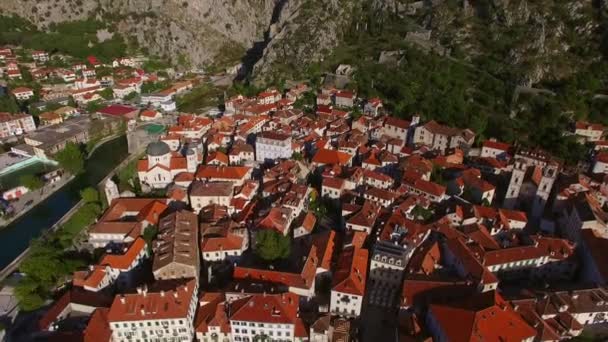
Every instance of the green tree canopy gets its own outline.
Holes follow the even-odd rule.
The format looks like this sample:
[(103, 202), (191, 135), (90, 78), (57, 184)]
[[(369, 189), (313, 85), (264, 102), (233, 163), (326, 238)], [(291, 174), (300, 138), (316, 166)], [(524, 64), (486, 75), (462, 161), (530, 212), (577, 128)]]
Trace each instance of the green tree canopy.
[(15, 289), (15, 295), (19, 303), (20, 308), (25, 311), (32, 311), (37, 309), (43, 306), (45, 301), (43, 297), (39, 293), (39, 286), (37, 282), (26, 276), (26, 277), (21, 280), (18, 285)]
[(68, 172), (74, 175), (78, 174), (84, 170), (84, 157), (83, 153), (80, 148), (80, 146), (72, 142), (69, 142), (64, 149), (58, 152), (55, 156), (56, 161), (58, 162), (60, 166)]
[(99, 193), (95, 188), (91, 187), (88, 187), (80, 191), (80, 195), (83, 200), (87, 203), (99, 203), (100, 198)]
[(289, 238), (273, 230), (262, 230), (256, 233), (256, 238), (255, 253), (264, 260), (268, 261), (272, 261), (289, 257), (291, 250), (291, 242)]
[(44, 184), (42, 180), (38, 177), (34, 175), (28, 174), (19, 177), (19, 183), (23, 186), (27, 187), (28, 189), (33, 191), (34, 190), (40, 189)]

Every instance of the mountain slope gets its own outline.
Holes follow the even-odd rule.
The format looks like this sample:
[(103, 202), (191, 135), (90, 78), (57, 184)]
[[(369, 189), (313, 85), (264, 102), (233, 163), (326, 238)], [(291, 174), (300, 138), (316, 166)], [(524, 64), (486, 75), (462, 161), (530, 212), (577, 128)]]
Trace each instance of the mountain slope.
[(274, 0), (137, 0), (2, 0), (0, 4), (0, 12), (16, 14), (29, 20), (42, 29), (54, 22), (82, 20), (92, 16), (112, 23), (119, 33), (132, 38), (155, 54), (166, 57), (170, 61), (197, 67), (211, 64), (218, 59), (232, 59), (234, 63), (243, 55), (246, 49), (256, 41), (261, 39), (269, 24), (272, 12), (276, 3)]

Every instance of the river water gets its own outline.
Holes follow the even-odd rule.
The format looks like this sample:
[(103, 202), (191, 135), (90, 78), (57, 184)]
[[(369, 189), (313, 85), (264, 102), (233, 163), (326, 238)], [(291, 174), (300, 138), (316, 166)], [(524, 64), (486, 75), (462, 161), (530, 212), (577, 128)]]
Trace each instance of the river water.
[(45, 231), (51, 227), (73, 207), (80, 199), (79, 191), (90, 186), (94, 187), (128, 155), (126, 137), (123, 136), (106, 143), (95, 150), (87, 162), (85, 172), (32, 209), (27, 213), (0, 231), (0, 270), (8, 265), (28, 247), (31, 240), (39, 236)]

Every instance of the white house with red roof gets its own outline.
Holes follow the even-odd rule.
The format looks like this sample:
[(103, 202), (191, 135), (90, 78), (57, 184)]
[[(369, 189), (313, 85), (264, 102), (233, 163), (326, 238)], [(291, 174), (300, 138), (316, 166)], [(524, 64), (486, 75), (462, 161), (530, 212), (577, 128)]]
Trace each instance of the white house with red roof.
[(232, 341), (230, 330), (230, 323), (228, 319), (227, 306), (238, 303), (240, 299), (236, 301), (226, 302), (226, 297), (224, 292), (205, 292), (200, 298), (196, 314), (196, 318), (194, 323), (197, 341), (210, 341), (214, 340), (221, 341)]
[(213, 120), (207, 117), (191, 115), (180, 115), (177, 124), (172, 126), (168, 128), (168, 134), (176, 134), (181, 136), (187, 139), (202, 139), (203, 135), (210, 129), (212, 124), (213, 124)]
[(34, 96), (34, 92), (32, 89), (25, 87), (18, 87), (11, 90), (12, 94), (14, 95), (17, 100), (22, 101), (28, 100)]
[(586, 142), (592, 142), (601, 140), (605, 130), (604, 126), (600, 124), (596, 124), (583, 121), (577, 121), (575, 124), (575, 128), (574, 133), (578, 136), (581, 141)]
[(15, 114), (0, 112), (0, 138), (4, 138), (24, 134), (36, 130), (36, 126), (32, 116), (25, 114)]
[(56, 69), (54, 73), (58, 77), (62, 79), (65, 83), (74, 82), (76, 79), (76, 74), (73, 70), (65, 69)]
[(139, 236), (148, 225), (156, 225), (160, 216), (167, 208), (166, 199), (146, 198), (116, 198), (110, 204), (110, 206), (96, 224), (91, 227), (88, 232), (89, 242), (96, 248), (102, 248), (111, 243), (116, 244), (132, 243)]
[(440, 202), (445, 198), (446, 194), (446, 187), (439, 184), (421, 179), (417, 179), (412, 183), (404, 183), (408, 191), (409, 192), (414, 194), (419, 195), (435, 203)]
[(83, 77), (87, 78), (90, 77), (95, 77), (96, 75), (96, 71), (95, 69), (85, 68), (87, 69), (83, 69), (82, 72)]
[(284, 158), (291, 158), (293, 153), (292, 146), (292, 139), (290, 135), (269, 131), (265, 131), (258, 134), (256, 138), (256, 160), (262, 162), (268, 160), (272, 160)]
[(250, 178), (254, 168), (243, 166), (223, 166), (201, 165), (198, 169), (195, 175), (195, 178), (201, 180), (221, 182), (225, 181), (233, 183), (235, 187), (243, 185)]
[(137, 293), (120, 294), (115, 297), (108, 313), (108, 320), (114, 341), (137, 340), (143, 341), (149, 339), (184, 341), (191, 341), (194, 336), (194, 321), (198, 300), (198, 282), (195, 278), (178, 282), (172, 281), (158, 281), (150, 288), (145, 287), (137, 289)]
[(227, 260), (232, 261), (236, 260), (249, 248), (249, 235), (248, 230), (244, 227), (239, 226), (233, 221), (229, 219), (223, 219), (218, 222), (213, 224), (205, 223), (201, 223), (201, 240), (200, 249), (203, 260), (207, 262), (215, 262)]
[(602, 151), (598, 153), (597, 154), (595, 158), (592, 170), (592, 172), (596, 174), (599, 173), (608, 174), (608, 152)]
[(336, 92), (335, 97), (335, 104), (337, 107), (346, 108), (352, 108), (354, 105), (354, 101), (356, 97), (356, 96), (352, 91), (342, 90), (344, 91), (340, 91)]
[(434, 341), (512, 341), (533, 342), (536, 336), (536, 329), (529, 325), (519, 314), (514, 311), (512, 306), (507, 302), (495, 291), (491, 291), (472, 297), (468, 297), (448, 303), (430, 304), (426, 319), (427, 327)]
[(473, 145), (475, 138), (475, 133), (469, 129), (461, 129), (440, 124), (432, 120), (423, 125), (417, 126), (415, 132), (413, 142), (416, 144), (425, 145), (437, 150), (444, 151), (449, 148), (466, 147), (470, 147)]
[(345, 180), (341, 178), (333, 177), (323, 177), (322, 183), (321, 196), (326, 197), (333, 199), (339, 199), (341, 196), (345, 188)]
[(135, 270), (148, 256), (148, 250), (146, 247), (146, 242), (139, 236), (134, 242), (124, 249), (122, 253), (104, 255), (98, 264), (93, 266), (87, 271), (79, 271), (74, 274), (73, 281), (73, 286), (80, 286), (89, 291), (97, 292), (117, 282), (117, 288), (125, 288), (131, 285), (133, 281), (131, 271)]
[(366, 249), (358, 248), (353, 246), (344, 250), (339, 258), (339, 262), (333, 276), (330, 304), (330, 310), (332, 314), (349, 317), (358, 317), (361, 313), (366, 287), (368, 252)]
[(493, 139), (489, 139), (491, 140), (486, 140), (482, 143), (482, 147), (480, 157), (485, 158), (487, 157), (492, 158), (502, 158), (507, 156), (512, 148), (511, 145), (505, 143), (499, 142)]
[(43, 63), (47, 62), (49, 60), (49, 56), (48, 52), (42, 51), (33, 51), (31, 54), (32, 59), (35, 61)]
[(268, 340), (301, 342), (308, 341), (308, 332), (302, 319), (299, 314), (299, 308), (300, 296), (289, 293), (281, 294), (253, 294), (228, 304), (227, 312), (231, 313), (229, 318), (231, 330), (232, 341), (249, 341)]
[(364, 107), (364, 114), (370, 116), (374, 117), (379, 115), (383, 107), (383, 103), (381, 99), (376, 97), (377, 98), (372, 98), (368, 100)]
[(193, 172), (198, 164), (198, 157), (196, 152), (191, 147), (184, 156), (178, 152), (171, 151), (169, 145), (162, 141), (158, 141), (149, 144), (146, 150), (147, 158), (138, 161), (137, 167), (138, 171), (138, 177), (141, 185), (157, 189), (161, 189), (166, 187), (173, 182), (174, 178), (179, 174), (183, 172)]
[(269, 89), (258, 94), (257, 99), (258, 103), (264, 105), (273, 104), (279, 101), (282, 97), (281, 93), (278, 90), (274, 89)]
[(162, 113), (156, 110), (150, 109), (146, 109), (148, 110), (144, 110), (140, 113), (139, 117), (141, 121), (154, 121), (162, 118)]
[(394, 184), (393, 178), (383, 173), (366, 169), (363, 173), (363, 180), (364, 184), (382, 189), (386, 189), (391, 188)]
[(325, 165), (339, 165), (343, 166), (348, 165), (350, 166), (352, 162), (354, 156), (348, 153), (336, 150), (328, 149), (324, 148), (320, 148), (315, 154), (312, 160), (313, 166), (317, 167)]
[(407, 134), (411, 124), (409, 121), (390, 116), (386, 118), (386, 119), (382, 128), (382, 134), (392, 138), (400, 139), (406, 142), (407, 138)]

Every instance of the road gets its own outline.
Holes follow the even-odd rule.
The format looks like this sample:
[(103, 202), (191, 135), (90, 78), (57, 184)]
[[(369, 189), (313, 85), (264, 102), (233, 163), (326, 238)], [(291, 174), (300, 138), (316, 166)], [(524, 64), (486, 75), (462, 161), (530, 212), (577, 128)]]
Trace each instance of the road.
[(38, 190), (31, 191), (23, 195), (18, 199), (11, 202), (15, 214), (7, 218), (3, 217), (0, 218), (0, 228), (8, 225), (15, 220), (25, 214), (31, 209), (43, 201), (74, 178), (72, 175), (64, 174), (61, 179), (53, 183), (47, 184), (42, 188)]

